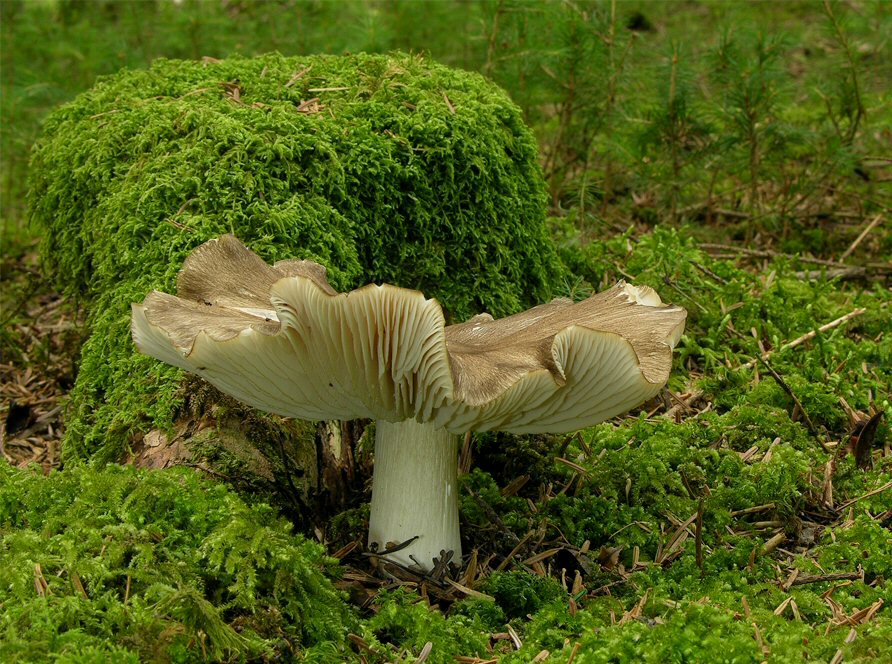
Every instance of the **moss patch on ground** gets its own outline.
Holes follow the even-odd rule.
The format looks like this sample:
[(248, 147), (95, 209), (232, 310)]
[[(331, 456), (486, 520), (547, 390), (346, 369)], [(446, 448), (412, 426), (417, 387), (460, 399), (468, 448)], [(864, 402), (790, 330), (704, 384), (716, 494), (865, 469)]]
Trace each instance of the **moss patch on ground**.
[(249, 505), (223, 485), (205, 482), (189, 469), (143, 472), (115, 465), (98, 470), (81, 467), (43, 477), (2, 464), (0, 470), (0, 657), (4, 661), (45, 661), (85, 662), (192, 661), (258, 659), (279, 655), (297, 657), (312, 647), (341, 641), (356, 619), (330, 581), (334, 563), (320, 546), (292, 532), (292, 526), (264, 504)]

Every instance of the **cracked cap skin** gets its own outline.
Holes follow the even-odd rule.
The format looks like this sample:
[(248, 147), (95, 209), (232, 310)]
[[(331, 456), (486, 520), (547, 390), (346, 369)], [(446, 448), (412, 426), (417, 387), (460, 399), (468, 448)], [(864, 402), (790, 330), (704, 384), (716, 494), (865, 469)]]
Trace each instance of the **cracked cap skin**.
[(417, 291), (386, 285), (368, 285), (344, 294), (336, 291), (327, 282), (324, 267), (310, 261), (280, 261), (271, 267), (230, 234), (200, 245), (186, 260), (178, 278), (178, 297), (153, 290), (142, 303), (132, 305), (132, 336), (140, 351), (203, 377), (224, 392), (252, 406), (281, 415), (310, 420), (370, 418), (396, 422), (412, 418), (457, 433), (495, 429), (515, 433), (561, 433), (589, 426), (629, 410), (657, 394), (669, 377), (673, 349), (683, 333), (686, 311), (678, 306), (663, 304), (654, 290), (621, 282), (576, 304), (562, 298), (496, 321), (486, 313), (447, 327), (440, 304)]

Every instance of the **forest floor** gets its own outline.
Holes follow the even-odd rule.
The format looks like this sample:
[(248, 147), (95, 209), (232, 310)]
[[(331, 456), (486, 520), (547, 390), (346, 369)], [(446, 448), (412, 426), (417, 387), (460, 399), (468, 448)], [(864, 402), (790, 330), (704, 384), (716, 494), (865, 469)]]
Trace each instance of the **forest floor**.
[[(676, 12), (659, 3), (529, 4), (498, 1), (451, 12), (449, 3), (429, 3), (423, 22), (411, 18), (410, 3), (197, 3), (106, 3), (91, 11), (73, 3), (3, 3), (3, 247), (0, 259), (0, 454), (19, 474), (0, 474), (0, 622), (11, 656), (41, 659), (115, 653), (157, 662), (172, 657), (229, 661), (287, 656), (315, 661), (486, 662), (889, 662), (886, 645), (892, 638), (892, 312), (891, 141), (890, 13), (883, 2), (813, 3), (686, 3)], [(225, 57), (228, 53), (384, 51), (393, 48), (424, 50), (440, 61), (482, 72), (509, 90), (537, 134), (550, 196), (550, 225), (564, 261), (578, 278), (563, 293), (576, 299), (623, 278), (651, 286), (690, 313), (666, 391), (638, 412), (565, 437), (474, 434), (463, 451), (461, 510), (466, 559), (423, 575), (385, 563), (363, 548), (368, 506), (361, 500), (307, 536), (340, 562), (334, 569), (312, 558), (344, 596), (305, 595), (344, 614), (327, 615), (340, 638), (293, 618), (280, 595), (249, 576), (268, 562), (219, 554), (220, 531), (196, 531), (217, 504), (242, 504), (223, 489), (164, 472), (137, 476), (178, 504), (148, 501), (170, 524), (156, 523), (151, 509), (134, 517), (129, 470), (60, 469), (69, 394), (78, 374), (79, 347), (88, 333), (83, 303), (61, 296), (39, 267), (39, 230), (27, 225), (27, 155), (46, 112), (122, 66), (143, 67), (155, 57)], [(193, 608), (146, 571), (143, 605), (130, 576), (145, 559), (166, 561), (161, 573), (178, 575), (177, 593), (201, 589)], [(298, 47), (280, 12), (298, 11), (308, 27)], [(107, 562), (119, 516), (127, 553)], [(280, 522), (253, 504), (250, 520)], [(53, 529), (40, 520), (42, 512), (56, 515)], [(265, 530), (258, 542), (281, 542)], [(241, 578), (226, 565), (252, 570)], [(229, 582), (234, 596), (219, 600)]]

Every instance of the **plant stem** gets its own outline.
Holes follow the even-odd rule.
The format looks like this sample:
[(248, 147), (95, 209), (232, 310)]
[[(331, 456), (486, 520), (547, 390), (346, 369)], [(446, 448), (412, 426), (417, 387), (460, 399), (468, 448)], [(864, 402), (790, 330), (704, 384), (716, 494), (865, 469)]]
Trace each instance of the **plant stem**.
[[(615, 56), (616, 0), (611, 0), (609, 30), (607, 43), (608, 47), (609, 69), (609, 75), (607, 83), (607, 97), (604, 112), (599, 122), (603, 125), (608, 121), (612, 113), (616, 95), (617, 71)], [(613, 160), (608, 158), (605, 165), (603, 184), (602, 204), (601, 213), (605, 215), (610, 201), (613, 176)], [(593, 136), (590, 142), (594, 146), (595, 141)]]
[(486, 61), (483, 67), (483, 73), (487, 76), (491, 77), (495, 59), (495, 52), (499, 29), (499, 22), (503, 9), (503, 0), (499, 0), (497, 4), (493, 18), (491, 29), (488, 37), (488, 41)]
[[(862, 99), (858, 75), (857, 63), (850, 43), (828, 0), (823, 1), (825, 12), (832, 25), (836, 41), (843, 49), (850, 70), (852, 91), (855, 99), (855, 106), (854, 115), (850, 114), (848, 131), (843, 139), (847, 144), (851, 144), (858, 131), (859, 124), (866, 114), (866, 110)], [(833, 118), (832, 110), (828, 108), (829, 115)]]
[(378, 552), (417, 536), (417, 540), (387, 557), (408, 567), (417, 564), (427, 570), (433, 568), (433, 559), (441, 557), (441, 551), (453, 551), (456, 563), (461, 561), (461, 546), (459, 530), (457, 472), (459, 437), (433, 425), (408, 420), (398, 423), (376, 421), (375, 454), (369, 536), (369, 544), (376, 543)]
[(668, 110), (671, 130), (671, 153), (673, 173), (670, 217), (673, 224), (677, 222), (677, 216), (678, 198), (680, 186), (679, 181), (680, 170), (679, 149), (679, 143), (681, 139), (680, 120), (676, 100), (678, 56), (677, 46), (673, 50), (671, 65), (669, 100)]

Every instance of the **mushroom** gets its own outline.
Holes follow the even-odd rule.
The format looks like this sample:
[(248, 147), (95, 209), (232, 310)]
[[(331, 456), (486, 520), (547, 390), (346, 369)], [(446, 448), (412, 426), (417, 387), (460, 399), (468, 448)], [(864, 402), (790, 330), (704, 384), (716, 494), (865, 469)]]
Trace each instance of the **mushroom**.
[(683, 332), (686, 313), (681, 307), (664, 305), (653, 289), (621, 283), (578, 303), (560, 299), (496, 321), (486, 313), (447, 328), (440, 304), (417, 291), (374, 283), (347, 293), (336, 292), (327, 282), (324, 267), (309, 261), (281, 261), (270, 267), (230, 234), (201, 245), (186, 260), (178, 278), (178, 297), (155, 291), (132, 307), (132, 337), (142, 352), (201, 376), (224, 392), (252, 406), (284, 416), (315, 420), (368, 418), (375, 420), (375, 457), (368, 544), (384, 551), (395, 543), (412, 541), (387, 557), (398, 562), (427, 569), (447, 551), (461, 558), (458, 511), (457, 466), (459, 436), (470, 431), (500, 430), (519, 434), (574, 431), (624, 412), (656, 395), (669, 377), (672, 350)]

